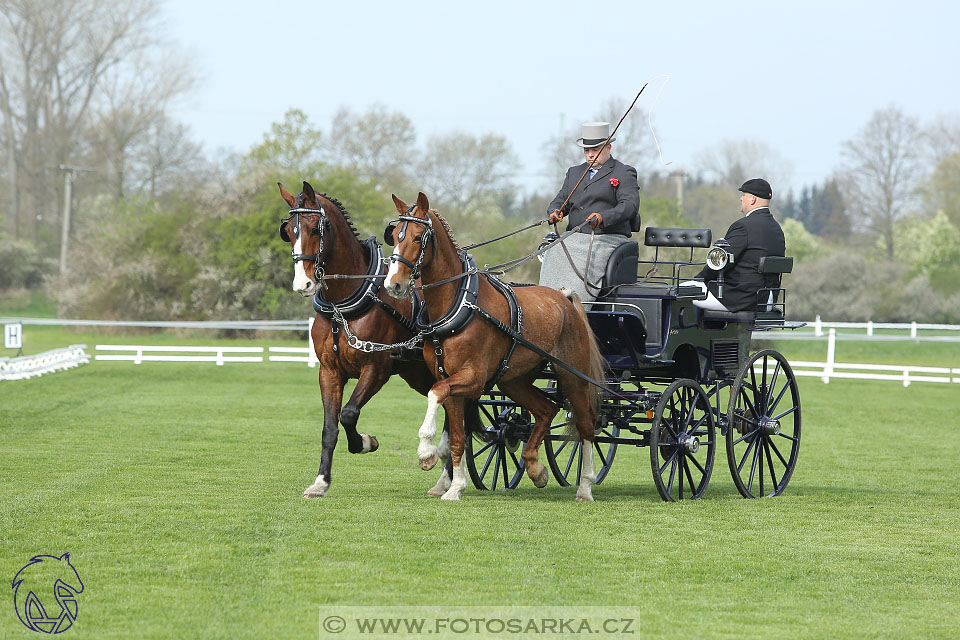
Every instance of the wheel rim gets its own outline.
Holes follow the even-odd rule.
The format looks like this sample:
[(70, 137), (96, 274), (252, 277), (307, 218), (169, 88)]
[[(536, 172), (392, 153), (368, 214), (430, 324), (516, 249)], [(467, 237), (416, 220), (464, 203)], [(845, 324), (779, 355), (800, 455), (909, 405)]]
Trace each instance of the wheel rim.
[(525, 471), (524, 463), (520, 455), (529, 433), (531, 419), (529, 413), (501, 394), (490, 394), (479, 401), (480, 417), (482, 425), (481, 431), (468, 433), (465, 445), (465, 455), (468, 471), (475, 487), (480, 490), (514, 489), (519, 483)]
[(726, 444), (728, 462), (734, 482), (741, 495), (748, 498), (777, 496), (785, 489), (796, 466), (801, 436), (801, 410), (799, 393), (795, 375), (785, 357), (773, 350), (764, 350), (752, 356), (740, 371), (734, 384), (727, 417)]
[(703, 388), (693, 380), (683, 379), (674, 382), (665, 390), (657, 406), (649, 437), (651, 466), (656, 487), (662, 499), (668, 501), (699, 498), (704, 494), (713, 468), (716, 446), (715, 424), (709, 400)]

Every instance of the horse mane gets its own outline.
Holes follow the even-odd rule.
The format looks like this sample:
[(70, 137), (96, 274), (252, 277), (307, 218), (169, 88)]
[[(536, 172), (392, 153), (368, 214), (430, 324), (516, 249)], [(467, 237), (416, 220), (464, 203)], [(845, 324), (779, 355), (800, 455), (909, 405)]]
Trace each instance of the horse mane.
[(436, 209), (430, 209), (428, 213), (432, 213), (438, 220), (443, 228), (457, 253), (462, 255), (463, 251), (457, 241), (447, 221), (438, 213)]
[(320, 194), (320, 196), (325, 198), (334, 203), (338, 207), (348, 226), (358, 241), (362, 243), (359, 233), (343, 204), (335, 198), (325, 193)]

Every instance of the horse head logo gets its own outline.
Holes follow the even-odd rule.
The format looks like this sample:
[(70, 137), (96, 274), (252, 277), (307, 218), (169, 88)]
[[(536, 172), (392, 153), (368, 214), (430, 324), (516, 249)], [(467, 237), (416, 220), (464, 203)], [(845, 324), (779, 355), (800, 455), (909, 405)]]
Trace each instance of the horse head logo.
[(76, 570), (70, 562), (70, 553), (65, 553), (61, 556), (38, 555), (31, 558), (29, 563), (19, 570), (12, 582), (12, 588), (15, 592), (14, 601), (17, 614), (22, 623), (31, 630), (49, 634), (61, 633), (71, 627), (77, 616), (78, 610), (77, 595), (83, 592), (84, 586)]

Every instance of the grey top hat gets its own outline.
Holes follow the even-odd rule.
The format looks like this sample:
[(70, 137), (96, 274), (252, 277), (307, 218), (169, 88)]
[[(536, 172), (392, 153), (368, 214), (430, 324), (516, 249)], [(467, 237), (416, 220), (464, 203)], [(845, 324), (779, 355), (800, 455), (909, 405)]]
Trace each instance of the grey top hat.
[[(606, 122), (591, 122), (582, 124), (582, 137), (577, 140), (577, 144), (584, 148), (590, 148), (603, 145), (610, 133), (610, 123)], [(609, 142), (615, 141), (615, 138), (611, 138)]]

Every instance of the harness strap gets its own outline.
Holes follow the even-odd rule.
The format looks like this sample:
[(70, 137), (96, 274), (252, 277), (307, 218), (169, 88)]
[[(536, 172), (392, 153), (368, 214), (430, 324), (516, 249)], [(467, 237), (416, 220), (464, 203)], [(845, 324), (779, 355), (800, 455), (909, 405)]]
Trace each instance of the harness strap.
[(339, 344), (340, 327), (339, 322), (333, 321), (331, 331), (333, 339), (333, 344), (332, 348), (336, 356), (338, 366), (343, 373), (347, 372), (342, 362)]

